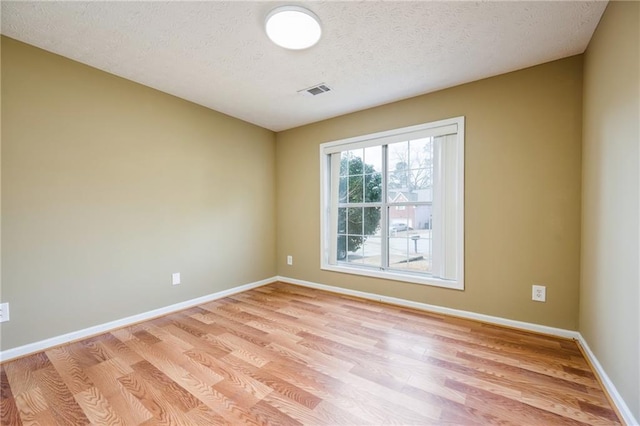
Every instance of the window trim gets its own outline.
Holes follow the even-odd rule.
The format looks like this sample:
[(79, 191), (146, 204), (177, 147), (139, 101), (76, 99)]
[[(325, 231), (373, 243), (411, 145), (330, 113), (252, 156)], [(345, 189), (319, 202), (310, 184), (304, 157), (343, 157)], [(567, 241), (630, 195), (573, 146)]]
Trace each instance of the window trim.
[[(464, 193), (465, 116), (460, 116), (443, 120), (379, 132), (323, 143), (319, 145), (320, 161), (320, 245), (321, 269), (329, 271), (440, 287), (459, 290), (464, 290)], [(434, 135), (444, 130), (456, 132), (457, 156), (456, 154), (457, 176), (456, 198), (457, 204), (455, 221), (457, 252), (457, 261), (456, 280), (446, 280), (435, 277), (388, 270), (382, 271), (356, 265), (330, 264), (332, 246), (330, 238), (336, 237), (331, 232), (331, 196), (330, 183), (332, 178), (331, 173), (331, 154), (343, 151), (342, 147), (349, 145), (351, 149), (382, 145), (398, 141), (398, 137), (410, 139), (416, 133), (424, 136), (426, 131), (429, 135), (432, 128)]]

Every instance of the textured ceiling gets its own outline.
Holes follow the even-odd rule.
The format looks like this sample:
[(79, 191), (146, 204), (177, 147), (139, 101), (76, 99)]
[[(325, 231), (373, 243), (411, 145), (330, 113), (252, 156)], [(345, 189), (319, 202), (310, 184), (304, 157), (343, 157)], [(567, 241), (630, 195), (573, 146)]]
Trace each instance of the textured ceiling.
[[(584, 51), (606, 6), (606, 1), (520, 1), (504, 2), (350, 1), (292, 2), (287, 4), (304, 4), (321, 19), (324, 36), (317, 45), (305, 51), (288, 51), (271, 44), (263, 30), (263, 21), (269, 11), (285, 2), (214, 1), (210, 2), (20, 2), (2, 1), (1, 12), (2, 34), (275, 131), (289, 128), (577, 54)], [(302, 96), (296, 91), (325, 82), (333, 91), (314, 97)]]

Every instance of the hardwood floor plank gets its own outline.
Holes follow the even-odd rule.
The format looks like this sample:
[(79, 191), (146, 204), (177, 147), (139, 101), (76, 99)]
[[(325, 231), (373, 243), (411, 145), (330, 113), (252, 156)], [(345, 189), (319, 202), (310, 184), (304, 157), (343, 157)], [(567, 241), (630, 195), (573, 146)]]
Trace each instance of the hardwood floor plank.
[[(36, 424), (40, 413), (48, 410), (48, 406), (42, 393), (38, 387), (35, 387), (16, 396), (14, 400), (23, 424)], [(4, 423), (3, 420), (0, 424), (12, 424), (12, 422), (8, 422)]]
[(24, 421), (23, 424), (24, 425), (43, 426), (56, 425), (57, 423), (53, 415), (49, 409), (47, 410), (37, 413), (33, 419), (29, 422)]
[(578, 401), (579, 406), (582, 412), (589, 413), (611, 422), (615, 422), (618, 420), (615, 412), (610, 408), (605, 406), (605, 404), (600, 404), (596, 405), (585, 401)]
[(219, 426), (226, 426), (231, 424), (221, 416), (208, 407), (204, 404), (201, 404), (186, 414), (190, 423), (188, 424), (196, 425)]
[(185, 354), (191, 358), (214, 371), (222, 377), (224, 381), (237, 388), (235, 392), (241, 392), (252, 396), (258, 400), (262, 398), (273, 390), (266, 385), (246, 374), (241, 370), (234, 369), (233, 366), (224, 361), (227, 357), (223, 359), (218, 359), (205, 352), (192, 350)]
[(437, 358), (433, 356), (427, 356), (424, 360), (434, 366), (443, 369), (454, 371), (492, 383), (500, 384), (515, 389), (552, 389), (561, 394), (571, 391), (585, 393), (587, 388), (582, 385), (562, 379), (555, 378), (504, 365), (492, 365), (493, 368), (487, 368), (485, 362), (477, 363), (467, 362), (464, 358), (460, 358), (454, 362)]
[(43, 351), (38, 353), (3, 364), (4, 371), (11, 386), (13, 395), (15, 396), (31, 390), (38, 387), (38, 383), (36, 377), (36, 373), (41, 369), (51, 366), (49, 359)]
[(190, 393), (180, 386), (156, 367), (147, 361), (142, 361), (132, 366), (133, 370), (139, 373), (142, 378), (157, 388), (164, 397), (165, 400), (171, 400), (173, 405), (185, 412), (187, 412), (197, 407), (199, 404), (198, 400)]
[(80, 342), (83, 347), (85, 348), (85, 352), (92, 355), (98, 362), (102, 362), (107, 360), (113, 357), (113, 353), (105, 348), (102, 343), (102, 335), (96, 336), (85, 339)]
[(331, 376), (319, 372), (310, 367), (292, 370), (280, 365), (275, 371), (282, 377), (289, 381), (296, 383), (309, 383), (314, 387), (313, 393), (336, 406), (350, 412), (363, 419), (369, 424), (393, 424), (399, 422), (403, 424), (427, 424), (440, 416), (440, 408), (427, 404), (423, 401), (417, 401), (398, 392), (371, 382), (349, 373), (338, 375), (341, 377)]
[[(187, 332), (182, 328), (177, 326), (173, 322), (167, 325), (162, 328), (167, 332), (189, 344), (190, 344), (193, 349), (198, 349), (205, 350), (209, 353), (213, 354), (218, 357), (223, 357), (232, 351), (232, 349), (219, 343), (214, 336), (206, 334), (200, 337), (197, 337), (192, 334)], [(185, 352), (187, 350), (182, 349), (181, 352)]]
[(268, 339), (268, 333), (266, 332), (237, 321), (227, 312), (221, 311), (217, 311), (216, 314), (212, 313), (208, 317), (214, 319), (218, 325), (225, 327), (226, 331), (226, 334), (231, 334), (260, 346), (267, 346), (270, 342)]
[[(455, 356), (459, 355), (463, 357), (466, 355), (477, 357), (514, 367), (525, 369), (531, 372), (541, 374), (548, 376), (571, 381), (589, 387), (594, 387), (599, 388), (597, 381), (591, 378), (587, 378), (571, 374), (564, 371), (564, 365), (560, 362), (546, 362), (538, 360), (526, 360), (516, 356), (510, 356), (500, 355), (490, 352), (473, 348), (466, 348), (458, 348), (455, 352)], [(438, 354), (442, 355), (442, 352), (436, 350), (429, 353), (434, 354)]]
[(181, 351), (185, 351), (193, 348), (193, 344), (183, 339), (178, 337), (172, 333), (168, 331), (163, 327), (156, 326), (153, 322), (145, 325), (145, 330), (161, 341), (157, 343), (147, 344), (147, 346), (153, 346), (162, 344), (174, 346)]
[(114, 410), (111, 406), (110, 402), (105, 398), (97, 388), (93, 387), (75, 394), (75, 398), (79, 405), (80, 405), (92, 424), (109, 425), (124, 425), (126, 424)]
[(255, 365), (256, 367), (260, 367), (279, 357), (272, 352), (268, 350), (268, 346), (261, 346), (238, 337), (238, 336), (231, 334), (225, 334), (215, 337), (221, 342), (233, 350), (224, 356), (231, 354), (237, 357), (245, 360), (249, 363)]
[(135, 364), (143, 359), (141, 356), (134, 351), (130, 350), (125, 344), (111, 333), (107, 333), (100, 336), (101, 338), (101, 343), (116, 357), (121, 360), (125, 363), (129, 365)]
[[(166, 373), (168, 377), (191, 394), (221, 415), (229, 419), (231, 423), (244, 422), (251, 422), (251, 418), (244, 407), (232, 400), (233, 396), (246, 396), (251, 400), (254, 387), (248, 381), (238, 378), (235, 372), (228, 369), (224, 371), (216, 361), (216, 373), (230, 381), (241, 384), (243, 388), (238, 388), (229, 393), (232, 397), (228, 397), (223, 391), (228, 391), (229, 386), (216, 386), (219, 382), (210, 387), (198, 378), (193, 376), (177, 365), (169, 361), (159, 349), (157, 344), (145, 348), (142, 342), (127, 341), (128, 345), (136, 345), (138, 351), (143, 352), (147, 360)], [(219, 406), (226, 407), (227, 411), (218, 411)], [(211, 355), (203, 354), (211, 361)]]
[(146, 381), (136, 372), (135, 372), (117, 379), (125, 389), (138, 399), (147, 410), (154, 416), (141, 424), (155, 424), (164, 425), (187, 424), (187, 418), (184, 412), (175, 406), (171, 400), (166, 400), (156, 388), (153, 384)]
[[(185, 355), (187, 351), (182, 351), (172, 345), (163, 342), (158, 344), (156, 349), (162, 352), (166, 359), (192, 376), (196, 377), (206, 385), (211, 386), (224, 379), (221, 375), (197, 362), (193, 359)], [(221, 357), (215, 352), (205, 350), (206, 353), (216, 358)]]
[(304, 425), (321, 424), (318, 416), (314, 415), (312, 410), (286, 398), (285, 396), (280, 395), (275, 391), (264, 398), (262, 402), (266, 404), (281, 413), (283, 413), (286, 417), (291, 418), (296, 422)]
[(265, 401), (260, 401), (249, 409), (251, 413), (260, 424), (269, 425), (269, 424), (295, 426), (301, 426), (304, 424), (280, 411)]
[(494, 394), (487, 391), (460, 383), (453, 380), (448, 380), (444, 385), (463, 392), (468, 395), (466, 405), (479, 411), (507, 419), (513, 422), (519, 422), (523, 424), (557, 424), (577, 426), (584, 426), (588, 424), (538, 408), (530, 406), (530, 405)]
[(105, 361), (109, 356), (103, 351), (95, 350), (95, 344), (90, 344), (84, 341), (79, 341), (65, 345), (65, 349), (81, 368), (87, 368)]
[(47, 356), (61, 377), (71, 393), (74, 394), (81, 392), (93, 387), (93, 383), (87, 376), (85, 371), (71, 355), (65, 346), (46, 351)]
[(87, 369), (87, 374), (95, 384), (100, 391), (108, 400), (115, 411), (125, 424), (140, 424), (154, 417), (142, 404), (139, 399), (135, 398), (130, 392), (128, 392), (118, 379), (134, 372), (128, 363), (118, 358), (111, 359)]
[(140, 330), (135, 332), (134, 331), (133, 335), (142, 342), (148, 345), (150, 345), (161, 342), (162, 340), (145, 330)]
[(272, 390), (276, 391), (299, 404), (308, 408), (312, 409), (320, 403), (321, 399), (313, 394), (297, 386), (290, 381), (282, 380), (277, 376), (270, 373), (268, 369), (258, 368), (245, 362), (242, 359), (231, 356), (227, 356), (224, 361), (238, 371), (246, 371), (247, 375), (267, 386)]
[(19, 411), (14, 398), (9, 381), (3, 367), (0, 365), (0, 424), (4, 425), (8, 425), (12, 424), (21, 425), (22, 422)]
[[(203, 312), (197, 312), (190, 316), (182, 313), (173, 314), (169, 318), (171, 319), (170, 324), (197, 338), (201, 338), (207, 335), (211, 335), (215, 336), (226, 333), (228, 331), (223, 327), (219, 326), (215, 321), (208, 322), (204, 322), (198, 319), (201, 318), (205, 318)], [(162, 328), (167, 327), (164, 324)]]
[(86, 424), (141, 425), (464, 425), (621, 425), (620, 420), (576, 342), (435, 313), (430, 313), (282, 283), (275, 283), (5, 363), (0, 365), (0, 423), (10, 425), (82, 425)]
[(319, 417), (321, 424), (332, 425), (350, 425), (367, 424), (368, 422), (348, 411), (338, 407), (325, 400), (313, 409), (313, 412)]
[(40, 369), (36, 373), (36, 379), (43, 394), (48, 403), (49, 409), (52, 415), (56, 420), (57, 423), (62, 424), (85, 425), (90, 423), (85, 413), (75, 400), (72, 393), (67, 387), (55, 368), (52, 366)]
[[(205, 412), (209, 410), (214, 414), (212, 414), (219, 422), (222, 418), (225, 423), (234, 425), (247, 422), (252, 425), (251, 417), (243, 407), (219, 391), (214, 386), (210, 386), (201, 381), (197, 378), (188, 374), (177, 378), (178, 383), (202, 403), (190, 411), (187, 414), (188, 418), (206, 416), (203, 412), (202, 404), (208, 408)], [(242, 396), (242, 391), (238, 393)]]
[(363, 400), (368, 401), (367, 408), (371, 410), (384, 409), (386, 413), (403, 413), (403, 418), (412, 417), (414, 413), (420, 413), (423, 420), (430, 418), (437, 418), (440, 412), (440, 408), (429, 405), (417, 400), (407, 397), (399, 392), (362, 378), (347, 371), (339, 370), (330, 367), (324, 367), (322, 362), (318, 362), (305, 366), (300, 366), (292, 369), (288, 363), (273, 369), (271, 364), (264, 367), (269, 372), (297, 385), (302, 388), (324, 398), (335, 402), (333, 398), (351, 398), (350, 390), (357, 392)]

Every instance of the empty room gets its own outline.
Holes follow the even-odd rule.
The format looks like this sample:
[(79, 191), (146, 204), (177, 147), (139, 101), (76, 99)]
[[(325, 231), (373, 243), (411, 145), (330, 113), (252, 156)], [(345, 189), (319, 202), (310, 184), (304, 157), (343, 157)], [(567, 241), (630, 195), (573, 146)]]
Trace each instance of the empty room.
[(640, 1), (166, 1), (2, 1), (0, 8), (1, 229), (0, 266), (0, 425), (640, 425)]

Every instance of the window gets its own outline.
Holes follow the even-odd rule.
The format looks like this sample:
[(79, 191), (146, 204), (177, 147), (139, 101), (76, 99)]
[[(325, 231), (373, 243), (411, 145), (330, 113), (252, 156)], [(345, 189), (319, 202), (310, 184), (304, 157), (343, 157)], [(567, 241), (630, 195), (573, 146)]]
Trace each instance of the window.
[(321, 247), (322, 269), (459, 289), (463, 289), (464, 246), (464, 117), (450, 119), (327, 143), (320, 145), (321, 169)]

